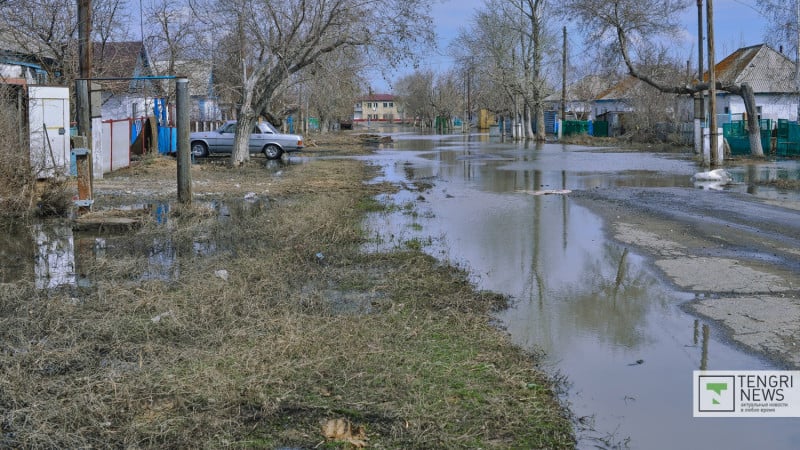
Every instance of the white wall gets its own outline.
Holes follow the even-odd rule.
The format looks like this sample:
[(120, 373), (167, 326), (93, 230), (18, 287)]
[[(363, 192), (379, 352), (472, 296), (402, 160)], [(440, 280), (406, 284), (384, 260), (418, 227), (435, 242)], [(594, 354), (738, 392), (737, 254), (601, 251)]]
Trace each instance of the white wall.
[[(791, 121), (797, 121), (798, 98), (794, 96), (782, 94), (777, 95), (761, 94), (755, 94), (756, 105), (762, 108), (761, 119), (787, 119)], [(731, 114), (740, 114), (745, 113), (745, 106), (742, 97), (735, 95), (726, 94), (718, 96), (717, 114), (724, 114), (726, 106)]]

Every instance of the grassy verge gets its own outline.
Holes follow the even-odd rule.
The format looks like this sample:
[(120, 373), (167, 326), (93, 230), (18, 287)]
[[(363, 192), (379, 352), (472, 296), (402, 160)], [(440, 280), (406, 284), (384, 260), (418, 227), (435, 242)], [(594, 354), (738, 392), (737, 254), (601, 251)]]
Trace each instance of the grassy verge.
[[(375, 208), (368, 199), (386, 186), (365, 186), (371, 169), (356, 161), (336, 160), (289, 166), (281, 176), (266, 177), (260, 163), (238, 170), (211, 165), (192, 168), (196, 196), (206, 190), (233, 202), (247, 191), (270, 199), (268, 207), (223, 220), (201, 206), (172, 209), (167, 225), (148, 224), (127, 238), (130, 244), (168, 241), (179, 257), (173, 280), (161, 281), (140, 276), (148, 256), (98, 256), (81, 268), (94, 282), (93, 288), (63, 292), (41, 292), (26, 284), (0, 285), (0, 447), (314, 448), (346, 448), (365, 445), (372, 448), (570, 448), (574, 444), (570, 420), (556, 399), (550, 381), (535, 368), (534, 357), (511, 345), (504, 334), (489, 324), (489, 311), (505, 303), (498, 295), (475, 291), (461, 272), (416, 251), (364, 255), (361, 223), (366, 210)], [(159, 177), (159, 163), (133, 173), (120, 173), (98, 184), (98, 189), (135, 178)], [(197, 252), (198, 243), (213, 243), (214, 252)]]

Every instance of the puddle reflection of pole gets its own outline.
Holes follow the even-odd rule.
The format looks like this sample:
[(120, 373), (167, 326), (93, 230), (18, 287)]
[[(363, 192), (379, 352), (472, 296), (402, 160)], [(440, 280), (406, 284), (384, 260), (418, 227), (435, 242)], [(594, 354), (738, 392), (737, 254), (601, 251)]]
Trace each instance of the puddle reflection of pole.
[(699, 342), (699, 320), (695, 318), (693, 325), (693, 346), (697, 346)]
[(710, 330), (708, 325), (704, 324), (702, 327), (702, 346), (701, 355), (700, 370), (707, 370), (708, 356), (708, 346)]
[(621, 255), (617, 271), (613, 293), (613, 298), (616, 302), (618, 291), (624, 279), (625, 275), (626, 261), (628, 253), (628, 248), (626, 247)]

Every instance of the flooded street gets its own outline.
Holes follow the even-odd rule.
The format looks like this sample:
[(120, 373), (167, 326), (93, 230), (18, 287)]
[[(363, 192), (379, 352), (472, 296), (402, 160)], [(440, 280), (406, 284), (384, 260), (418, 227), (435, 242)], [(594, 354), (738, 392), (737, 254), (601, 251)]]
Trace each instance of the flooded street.
[[(785, 161), (726, 166), (734, 182), (729, 185), (692, 183), (691, 176), (701, 170), (687, 153), (646, 153), (548, 143), (541, 145), (506, 142), (482, 134), (433, 136), (393, 133), (393, 143), (362, 159), (381, 169), (374, 183), (389, 182), (400, 190), (381, 199), (393, 208), (369, 215), (367, 252), (418, 247), (439, 259), (465, 269), (478, 288), (509, 295), (512, 307), (496, 315), (497, 325), (507, 330), (513, 342), (534, 352), (543, 352), (550, 374), (563, 381), (564, 400), (577, 419), (579, 448), (797, 448), (800, 436), (796, 418), (692, 418), (692, 370), (751, 370), (797, 368), (800, 356), (791, 346), (800, 343), (800, 305), (796, 298), (800, 258), (800, 198), (797, 191), (782, 189), (777, 181), (800, 179), (800, 161)], [(234, 251), (235, 245), (222, 235), (201, 233), (181, 248), (169, 238), (169, 202), (127, 206), (143, 210), (154, 225), (151, 239), (130, 238), (121, 233), (74, 231), (69, 223), (6, 223), (0, 238), (0, 284), (33, 279), (38, 290), (69, 289), (79, 299), (81, 289), (94, 289), (83, 268), (88, 262), (116, 259), (130, 262), (129, 281), (178, 280), (181, 261)], [(265, 184), (262, 191), (231, 203), (203, 201), (198, 205), (219, 222), (264, 214), (270, 207)], [(730, 276), (720, 269), (719, 279), (696, 279), (692, 263), (733, 261)], [(761, 302), (782, 307), (773, 311), (787, 323), (777, 327), (758, 314), (766, 311)], [(741, 320), (726, 298), (755, 305)], [(661, 219), (661, 228), (643, 230), (644, 223)], [(714, 201), (723, 206), (711, 213), (704, 201)], [(770, 217), (770, 222), (748, 222), (744, 217)], [(738, 203), (756, 197), (758, 204)]]
[[(393, 213), (373, 216), (369, 227), (377, 237), (375, 247), (386, 248), (420, 245), (430, 254), (469, 270), (478, 287), (510, 295), (514, 306), (496, 317), (507, 330), (514, 342), (534, 351), (544, 350), (552, 373), (565, 376), (568, 404), (581, 423), (579, 447), (684, 448), (796, 448), (800, 435), (795, 419), (696, 419), (692, 417), (692, 370), (776, 369), (778, 365), (731, 342), (719, 325), (685, 311), (683, 306), (707, 294), (680, 290), (655, 268), (652, 260), (612, 238), (602, 217), (573, 199), (569, 191), (630, 187), (694, 188), (690, 176), (700, 170), (687, 154), (643, 154), (548, 144), (539, 147), (493, 141), (486, 136), (431, 136), (398, 135), (392, 148), (383, 149), (373, 161), (383, 169), (382, 179), (408, 187), (386, 200), (399, 206)], [(727, 189), (769, 199), (792, 197), (779, 189), (747, 186), (746, 178), (797, 177), (797, 162), (745, 169), (730, 168), (732, 176), (741, 182)]]

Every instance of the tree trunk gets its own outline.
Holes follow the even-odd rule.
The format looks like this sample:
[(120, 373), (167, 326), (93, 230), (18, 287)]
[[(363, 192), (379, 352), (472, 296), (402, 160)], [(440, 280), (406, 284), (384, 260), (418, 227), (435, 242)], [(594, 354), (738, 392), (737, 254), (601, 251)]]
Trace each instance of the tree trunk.
[(760, 125), (758, 120), (756, 103), (753, 88), (747, 83), (743, 83), (741, 86), (741, 95), (744, 101), (747, 114), (747, 127), (749, 138), (751, 156), (759, 157), (763, 157), (764, 153), (761, 141)]
[(230, 164), (234, 167), (238, 167), (250, 160), (249, 147), (250, 133), (255, 123), (255, 118), (251, 115), (240, 114), (238, 118)]
[(246, 80), (243, 90), (242, 104), (238, 112), (237, 124), (230, 162), (233, 167), (237, 167), (250, 160), (249, 146), (250, 134), (256, 119), (256, 116), (253, 103), (253, 93), (256, 80), (256, 74)]
[(536, 131), (536, 140), (539, 142), (543, 142), (546, 140), (545, 119), (544, 107), (543, 102), (540, 101), (535, 104)]
[(526, 103), (524, 111), (524, 129), (526, 141), (528, 139), (534, 139), (535, 135), (532, 126), (532, 121), (531, 110), (530, 106)]

